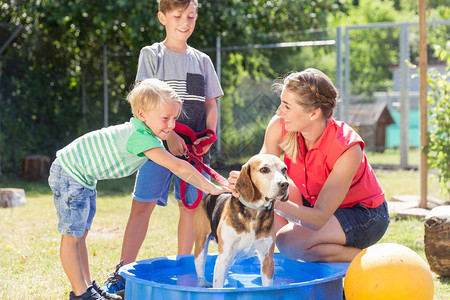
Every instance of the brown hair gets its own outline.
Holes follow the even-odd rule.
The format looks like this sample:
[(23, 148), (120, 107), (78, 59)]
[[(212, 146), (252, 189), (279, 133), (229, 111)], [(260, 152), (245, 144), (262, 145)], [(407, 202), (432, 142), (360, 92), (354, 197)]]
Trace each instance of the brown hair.
[(181, 8), (186, 9), (190, 4), (192, 1), (198, 8), (198, 0), (159, 0), (158, 3), (159, 11), (160, 11), (165, 14), (166, 12)]
[[(280, 82), (275, 82), (272, 87), (276, 90), (280, 92), (284, 89), (297, 95), (296, 103), (304, 108), (308, 113), (318, 108), (320, 108), (324, 117), (328, 119), (332, 116), (334, 107), (335, 107), (338, 101), (338, 91), (329, 78), (329, 77), (319, 70), (312, 68), (308, 68), (303, 71), (290, 73)], [(295, 162), (298, 152), (298, 147), (297, 132), (288, 132), (284, 138), (280, 146), (287, 155)]]

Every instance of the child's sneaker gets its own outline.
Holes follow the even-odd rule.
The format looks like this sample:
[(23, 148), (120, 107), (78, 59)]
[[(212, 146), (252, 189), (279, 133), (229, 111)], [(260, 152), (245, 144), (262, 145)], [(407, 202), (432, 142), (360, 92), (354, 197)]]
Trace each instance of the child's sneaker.
[(111, 294), (116, 294), (122, 296), (124, 295), (125, 289), (125, 280), (122, 276), (118, 274), (118, 270), (123, 266), (123, 261), (122, 259), (118, 265), (117, 265), (115, 270), (105, 282), (105, 283), (101, 288), (102, 290)]
[(112, 300), (122, 300), (122, 297), (118, 295), (109, 293), (106, 291), (102, 290), (99, 284), (94, 280), (92, 283), (93, 288), (95, 289), (97, 293), (104, 297), (105, 299)]
[(76, 296), (73, 291), (70, 292), (70, 296), (69, 300), (106, 300), (106, 298), (105, 298), (98, 293), (96, 291), (93, 287), (94, 286), (89, 286), (86, 292), (79, 296)]

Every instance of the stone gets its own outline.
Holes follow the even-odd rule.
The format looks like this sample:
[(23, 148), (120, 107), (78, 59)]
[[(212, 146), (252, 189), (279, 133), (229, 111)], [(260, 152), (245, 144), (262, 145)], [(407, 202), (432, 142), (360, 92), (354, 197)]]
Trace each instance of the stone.
[(444, 205), (432, 209), (425, 218), (424, 227), (425, 225), (424, 243), (425, 245), (424, 249), (429, 264), (432, 271), (441, 276), (450, 276), (450, 205)]
[(24, 205), (27, 203), (25, 195), (25, 191), (23, 189), (13, 188), (0, 188), (0, 207), (6, 208)]

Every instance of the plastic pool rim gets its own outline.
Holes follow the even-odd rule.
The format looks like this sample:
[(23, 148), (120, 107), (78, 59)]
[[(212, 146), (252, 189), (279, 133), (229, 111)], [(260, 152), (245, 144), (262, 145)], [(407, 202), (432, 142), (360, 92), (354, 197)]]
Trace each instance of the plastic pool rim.
[[(349, 263), (331, 263), (333, 264), (340, 267), (341, 270), (331, 275), (324, 277), (300, 282), (284, 284), (280, 285), (264, 286), (239, 287), (210, 288), (179, 285), (175, 285), (166, 283), (162, 283), (145, 279), (139, 278), (127, 271), (134, 268), (135, 265), (148, 263), (157, 261), (168, 260), (177, 261), (194, 255), (190, 254), (188, 255), (176, 255), (147, 259), (125, 265), (119, 270), (119, 274), (126, 279), (132, 279), (133, 282), (149, 286), (171, 290), (199, 293), (236, 293), (253, 291), (255, 292), (281, 290), (286, 289), (290, 289), (318, 284), (322, 284), (337, 280), (342, 280), (345, 276)], [(298, 261), (293, 260), (292, 262), (296, 262), (304, 264), (313, 264), (318, 266), (323, 265), (329, 265), (330, 263), (317, 263)], [(274, 254), (275, 266), (276, 264), (277, 258), (283, 257), (279, 252)], [(208, 257), (212, 257), (217, 256), (217, 253), (208, 253)]]

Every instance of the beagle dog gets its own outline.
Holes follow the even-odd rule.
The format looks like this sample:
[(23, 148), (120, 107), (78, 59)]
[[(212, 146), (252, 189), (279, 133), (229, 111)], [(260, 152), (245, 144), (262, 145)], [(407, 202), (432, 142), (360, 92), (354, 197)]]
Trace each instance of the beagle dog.
[(199, 286), (212, 286), (205, 279), (205, 264), (209, 241), (213, 238), (218, 244), (218, 255), (214, 269), (213, 288), (222, 288), (224, 284), (229, 267), (237, 259), (247, 258), (256, 254), (261, 264), (261, 274), (263, 286), (269, 286), (273, 284), (274, 268), (274, 262), (273, 257), (275, 244), (274, 211), (273, 202), (277, 200), (282, 201), (288, 201), (289, 184), (286, 178), (286, 166), (277, 156), (266, 154), (260, 154), (252, 157), (242, 168), (236, 183), (236, 189), (241, 197), (237, 198), (228, 193), (205, 196), (196, 212), (194, 223), (194, 236), (195, 246), (194, 257)]

